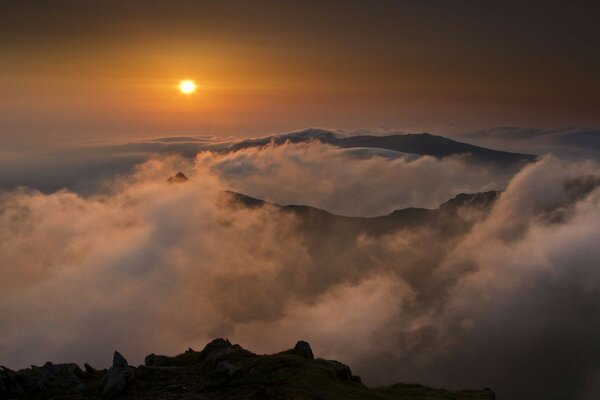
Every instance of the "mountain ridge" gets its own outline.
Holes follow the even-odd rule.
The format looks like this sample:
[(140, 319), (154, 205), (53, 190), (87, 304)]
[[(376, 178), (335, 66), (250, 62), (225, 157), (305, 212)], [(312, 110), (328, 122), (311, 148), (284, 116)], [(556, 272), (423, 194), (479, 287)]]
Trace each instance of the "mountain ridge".
[(495, 150), (461, 142), (441, 136), (425, 133), (403, 134), (396, 134), (384, 136), (368, 135), (342, 136), (323, 129), (310, 128), (304, 130), (278, 135), (272, 135), (260, 138), (242, 140), (228, 146), (224, 151), (236, 151), (247, 148), (258, 147), (263, 147), (270, 144), (281, 145), (287, 142), (292, 143), (299, 143), (315, 141), (345, 149), (364, 148), (383, 149), (398, 152), (432, 156), (437, 158), (441, 158), (455, 155), (470, 154), (472, 161), (504, 165), (525, 163), (534, 161), (538, 156), (521, 153), (517, 153)]

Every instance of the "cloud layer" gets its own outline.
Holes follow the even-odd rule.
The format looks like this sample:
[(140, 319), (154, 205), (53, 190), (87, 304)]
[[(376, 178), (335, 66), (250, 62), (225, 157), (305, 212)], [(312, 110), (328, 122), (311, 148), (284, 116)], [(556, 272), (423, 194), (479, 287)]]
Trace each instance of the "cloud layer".
[[(371, 385), (407, 381), (447, 387), (493, 387), (501, 398), (591, 399), (598, 394), (600, 310), (600, 248), (600, 194), (591, 176), (600, 174), (600, 168), (594, 162), (567, 164), (548, 156), (509, 178), (494, 171), (469, 169), (460, 159), (352, 159), (326, 146), (312, 144), (248, 150), (221, 156), (201, 152), (193, 164), (177, 156), (151, 160), (111, 183), (106, 194), (86, 197), (65, 190), (47, 195), (27, 188), (0, 194), (0, 207), (0, 360), (11, 368), (52, 361), (90, 361), (99, 366), (108, 365), (112, 350), (121, 349), (134, 363), (150, 352), (176, 354), (189, 346), (199, 347), (214, 337), (223, 336), (259, 352), (279, 351), (300, 339), (309, 339), (317, 355), (347, 362)], [(248, 209), (232, 203), (220, 190), (233, 189), (280, 203), (307, 203), (347, 214), (378, 214), (413, 204), (435, 206), (459, 191), (489, 190), (490, 181), (506, 189), (488, 215), (474, 214), (478, 222), (466, 233), (450, 234), (423, 227), (406, 229), (382, 236), (359, 235), (350, 244), (342, 243), (323, 259), (314, 253), (299, 218), (271, 206)], [(163, 181), (176, 170), (186, 170), (192, 181), (172, 186)]]
[(413, 206), (434, 208), (443, 202), (460, 193), (470, 193), (504, 188), (513, 171), (499, 169), (492, 166), (475, 166), (464, 161), (467, 156), (458, 156), (441, 159), (396, 153), (396, 157), (382, 157), (377, 153), (361, 153), (358, 159), (354, 150), (343, 150), (316, 142), (305, 144), (286, 144), (261, 148), (250, 148), (226, 154), (218, 154), (211, 152), (200, 152), (196, 158), (196, 164), (218, 175), (232, 190), (280, 204), (301, 204), (310, 205), (343, 215), (368, 216), (387, 214), (394, 210)]

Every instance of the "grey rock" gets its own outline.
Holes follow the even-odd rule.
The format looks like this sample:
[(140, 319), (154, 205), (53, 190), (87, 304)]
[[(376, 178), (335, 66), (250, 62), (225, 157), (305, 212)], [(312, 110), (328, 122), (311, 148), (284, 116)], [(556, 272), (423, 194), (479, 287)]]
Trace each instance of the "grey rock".
[(228, 361), (221, 361), (217, 364), (216, 369), (217, 371), (221, 371), (225, 372), (232, 378), (239, 375), (243, 374), (243, 368)]
[(350, 367), (340, 362), (332, 360), (328, 360), (328, 361), (334, 368), (335, 374), (338, 379), (345, 380), (353, 380), (353, 376)]
[(98, 371), (89, 364), (85, 362), (84, 367), (86, 373), (91, 375), (96, 373)]
[(314, 356), (311, 348), (308, 342), (304, 341), (298, 341), (294, 348), (294, 353), (302, 357), (309, 359), (314, 359)]
[(231, 347), (232, 345), (230, 341), (228, 339), (218, 338), (219, 339), (215, 339), (209, 343), (205, 346), (201, 353), (203, 353), (207, 355), (216, 350), (218, 350)]
[(156, 355), (152, 353), (145, 357), (144, 362), (146, 366), (164, 366), (168, 364), (169, 357), (161, 355)]
[(42, 379), (37, 382), (33, 388), (34, 393), (38, 394), (39, 395), (43, 398), (45, 397), (49, 397), (51, 394), (51, 390), (48, 382), (43, 379)]
[(89, 386), (83, 383), (79, 383), (79, 384), (75, 386), (70, 389), (70, 392), (74, 394), (80, 394), (87, 390)]
[(127, 367), (128, 365), (128, 363), (126, 359), (117, 351), (115, 351), (113, 357), (113, 362), (112, 366), (115, 367)]
[(19, 383), (15, 372), (3, 366), (0, 366), (0, 398), (22, 397), (24, 393), (23, 389)]
[(123, 395), (133, 380), (135, 376), (134, 368), (126, 366), (124, 367), (114, 367), (109, 369), (103, 389), (103, 396), (108, 399), (113, 399)]
[(78, 385), (81, 383), (76, 375), (70, 372), (66, 371), (62, 371), (62, 373), (58, 374), (54, 379), (52, 383), (56, 386), (64, 389), (68, 389)]

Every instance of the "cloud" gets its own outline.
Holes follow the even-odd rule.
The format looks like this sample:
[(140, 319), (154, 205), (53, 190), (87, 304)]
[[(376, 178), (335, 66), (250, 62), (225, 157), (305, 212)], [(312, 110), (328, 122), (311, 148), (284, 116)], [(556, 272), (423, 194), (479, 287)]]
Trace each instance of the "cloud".
[(196, 163), (216, 174), (224, 180), (232, 190), (280, 204), (302, 204), (315, 206), (338, 214), (368, 216), (386, 214), (398, 209), (415, 206), (435, 208), (441, 203), (460, 193), (485, 191), (504, 188), (514, 171), (509, 169), (503, 170), (490, 166), (475, 167), (465, 161), (467, 156), (448, 157), (443, 159), (425, 156), (416, 158), (412, 156), (381, 157), (379, 153), (357, 159), (354, 153), (316, 142), (305, 144), (286, 144), (261, 148), (249, 148), (225, 154), (217, 154), (213, 152), (200, 152), (196, 158)]
[(600, 129), (592, 128), (575, 128), (543, 129), (527, 127), (499, 127), (461, 135), (462, 139), (472, 141), (479, 145), (505, 149), (511, 151), (525, 151), (536, 154), (550, 153), (570, 160), (581, 159), (600, 159)]
[[(368, 384), (415, 382), (446, 387), (493, 387), (501, 398), (590, 399), (597, 390), (600, 313), (600, 270), (596, 267), (600, 254), (600, 190), (592, 177), (600, 175), (596, 162), (566, 163), (548, 156), (512, 177), (490, 213), (466, 216), (477, 222), (466, 232), (447, 231), (429, 226), (405, 228), (390, 234), (349, 236), (346, 231), (326, 240), (302, 229), (301, 218), (272, 206), (245, 208), (231, 201), (221, 189), (236, 189), (283, 202), (287, 199), (354, 212), (374, 213), (413, 202), (432, 204), (456, 191), (475, 191), (494, 179), (501, 184), (496, 172), (468, 169), (459, 158), (439, 160), (426, 157), (415, 160), (381, 158), (351, 159), (325, 145), (308, 144), (250, 149), (223, 155), (200, 153), (194, 162), (175, 156), (155, 158), (112, 181), (104, 193), (86, 196), (65, 190), (49, 194), (25, 188), (0, 194), (0, 353), (2, 363), (15, 368), (48, 361), (88, 361), (106, 367), (114, 349), (119, 349), (135, 364), (150, 352), (176, 354), (189, 346), (199, 347), (214, 337), (224, 336), (260, 352), (279, 351), (300, 339), (309, 339), (317, 355), (347, 361)], [(182, 168), (192, 179), (186, 184), (166, 185), (165, 179)]]

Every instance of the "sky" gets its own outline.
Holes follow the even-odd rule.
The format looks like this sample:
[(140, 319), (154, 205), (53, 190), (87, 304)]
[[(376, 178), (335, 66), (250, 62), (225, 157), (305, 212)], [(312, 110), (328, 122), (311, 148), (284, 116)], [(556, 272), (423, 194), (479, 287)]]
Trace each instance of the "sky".
[[(600, 36), (597, 23), (600, 7), (597, 2), (385, 1), (372, 2), (322, 1), (283, 2), (207, 1), (15, 1), (3, 0), (0, 16), (0, 145), (6, 149), (49, 145), (53, 143), (159, 135), (200, 134), (241, 137), (316, 126), (350, 129), (379, 126), (453, 134), (506, 125), (545, 128), (598, 126), (600, 99)], [(178, 81), (188, 78), (197, 82), (200, 91), (188, 97), (177, 91)]]

